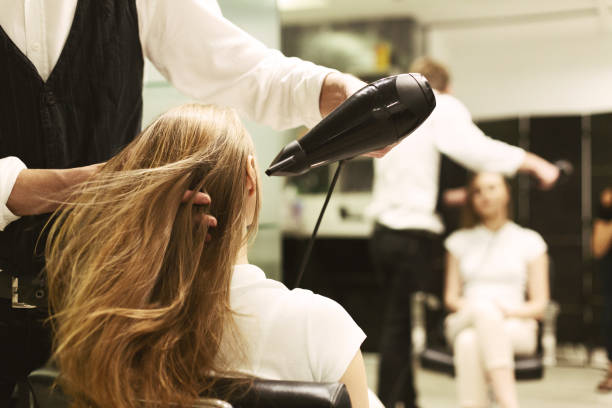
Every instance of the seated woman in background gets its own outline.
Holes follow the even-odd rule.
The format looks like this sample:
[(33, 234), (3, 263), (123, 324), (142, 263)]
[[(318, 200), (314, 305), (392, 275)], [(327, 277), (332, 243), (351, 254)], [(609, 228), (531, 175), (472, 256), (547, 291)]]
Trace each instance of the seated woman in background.
[(510, 190), (502, 175), (491, 173), (482, 173), (474, 176), (469, 183), (466, 211), (469, 227), (457, 231), (449, 236), (445, 243), (447, 251), (446, 283), (444, 297), (446, 307), (452, 312), (445, 321), (445, 329), (448, 342), (453, 345), (458, 396), (460, 407), (485, 407), (491, 405), (487, 398), (489, 381), (499, 406), (506, 408), (518, 407), (513, 365), (515, 354), (527, 355), (535, 353), (537, 346), (537, 319), (541, 318), (549, 301), (548, 267), (547, 246), (539, 234), (516, 224), (509, 219)]
[[(54, 354), (61, 373), (60, 383), (77, 405), (119, 408), (141, 406), (139, 401), (152, 401), (155, 406), (188, 406), (212, 388), (211, 376), (257, 377), (286, 380), (345, 383), (354, 407), (368, 407), (368, 391), (360, 346), (366, 336), (339, 304), (304, 289), (289, 290), (279, 282), (267, 279), (263, 271), (247, 262), (247, 242), (256, 232), (261, 197), (251, 138), (233, 111), (210, 106), (186, 105), (165, 113), (108, 163), (74, 195), (58, 214), (47, 245), (47, 265), (53, 320), (56, 332)], [(189, 191), (207, 192), (212, 202), (207, 206), (195, 205)], [(209, 228), (208, 215), (216, 218), (215, 228)]]

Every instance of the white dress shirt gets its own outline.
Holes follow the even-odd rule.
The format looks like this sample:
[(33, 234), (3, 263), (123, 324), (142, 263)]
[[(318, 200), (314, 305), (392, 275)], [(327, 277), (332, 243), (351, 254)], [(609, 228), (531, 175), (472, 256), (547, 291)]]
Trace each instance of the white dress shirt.
[(497, 231), (491, 230), (482, 225), (467, 229), (460, 229), (449, 236), (445, 242), (445, 248), (459, 261), (459, 270), (463, 285), (463, 298), (470, 300), (487, 300), (500, 302), (509, 307), (514, 307), (522, 304), (525, 300), (526, 287), (528, 275), (528, 264), (547, 252), (547, 244), (537, 232), (520, 226), (510, 221)]
[[(319, 96), (323, 80), (332, 70), (295, 58), (284, 57), (280, 52), (267, 47), (224, 18), (216, 0), (136, 0), (140, 40), (144, 54), (175, 87), (186, 94), (203, 102), (233, 107), (252, 119), (279, 129), (304, 125), (311, 127), (320, 121)], [(44, 81), (48, 78), (58, 60), (71, 27), (78, 0), (0, 0), (0, 26), (18, 48), (33, 64)], [(0, 157), (0, 189), (13, 185), (18, 173), (15, 160), (7, 161)], [(5, 206), (10, 191), (0, 190), (0, 230), (6, 226), (6, 220), (15, 218)]]
[(392, 229), (412, 229), (425, 230), (440, 234), (445, 229), (439, 217), (435, 212), (439, 181), (440, 158), (442, 153), (473, 171), (491, 171), (513, 176), (524, 160), (525, 152), (521, 149), (493, 139), (487, 136), (474, 124), (467, 108), (456, 98), (448, 94), (435, 92), (437, 104), (431, 115), (414, 133), (407, 137), (384, 157), (375, 161), (375, 171), (372, 203), (365, 212), (379, 223)]

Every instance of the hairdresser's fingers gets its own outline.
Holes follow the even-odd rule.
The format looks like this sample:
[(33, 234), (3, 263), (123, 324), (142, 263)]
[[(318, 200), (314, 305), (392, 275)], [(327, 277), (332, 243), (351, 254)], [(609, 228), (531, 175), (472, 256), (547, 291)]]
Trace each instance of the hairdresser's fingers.
[(395, 147), (398, 143), (394, 143), (394, 144), (389, 145), (382, 149), (374, 151), (368, 153), (363, 155), (363, 156), (367, 157), (380, 158), (384, 157), (389, 151)]
[(539, 182), (539, 188), (543, 190), (549, 190), (553, 188), (558, 180), (560, 175), (560, 170), (555, 166), (551, 164), (546, 163), (538, 169), (536, 176)]
[(199, 213), (201, 214), (195, 214), (195, 218), (194, 220), (195, 224), (207, 225), (209, 229), (210, 228), (216, 228), (218, 224), (217, 220), (214, 216), (207, 214), (203, 214)]
[[(209, 195), (205, 193), (199, 192), (198, 191), (195, 195), (194, 200), (194, 204), (199, 205), (207, 205), (211, 203), (211, 199)], [(191, 197), (194, 193), (195, 192), (191, 190), (187, 190), (184, 194), (182, 200), (182, 202), (188, 202)]]
[(217, 226), (217, 219), (213, 216), (209, 214), (199, 213), (195, 213), (194, 216), (195, 222), (198, 224), (206, 224), (209, 228), (213, 228)]
[[(202, 214), (202, 222), (208, 223), (208, 228), (213, 228), (217, 226), (217, 222), (216, 218), (210, 215)], [(210, 233), (207, 233), (206, 238), (206, 242), (212, 241), (212, 237)]]
[(450, 207), (457, 207), (465, 205), (467, 202), (467, 197), (468, 195), (466, 187), (455, 188), (447, 189), (443, 192), (442, 199), (445, 206)]
[(209, 228), (212, 228), (217, 227), (218, 223), (216, 218), (214, 216), (210, 215), (204, 214), (203, 220), (207, 223)]
[(601, 197), (601, 202), (602, 206), (607, 207), (612, 207), (612, 187), (608, 187), (602, 192)]

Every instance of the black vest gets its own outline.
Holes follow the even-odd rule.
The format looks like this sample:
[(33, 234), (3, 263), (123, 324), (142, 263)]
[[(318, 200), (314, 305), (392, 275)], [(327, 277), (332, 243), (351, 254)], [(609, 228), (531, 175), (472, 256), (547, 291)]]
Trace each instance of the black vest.
[[(106, 161), (136, 136), (141, 126), (142, 104), (143, 57), (139, 37), (135, 0), (79, 0), (70, 32), (58, 61), (46, 82), (42, 80), (33, 65), (0, 28), (0, 157), (17, 156), (30, 168), (69, 168)], [(44, 265), (42, 254), (44, 250), (44, 240), (36, 244), (37, 239), (48, 216), (24, 217), (8, 225), (0, 235), (0, 267), (14, 275), (32, 277), (38, 275)]]

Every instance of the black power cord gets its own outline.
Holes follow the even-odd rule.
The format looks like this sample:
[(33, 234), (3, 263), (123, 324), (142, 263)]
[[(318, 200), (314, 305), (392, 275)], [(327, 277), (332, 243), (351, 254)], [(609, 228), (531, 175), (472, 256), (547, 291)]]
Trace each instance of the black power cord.
[(316, 236), (324, 214), (337, 181), (341, 169), (344, 162), (344, 160), (340, 160), (338, 164), (326, 196), (324, 203), (313, 231), (299, 269), (298, 275), (295, 283), (293, 288), (297, 288), (300, 285), (303, 275), (308, 264)]

